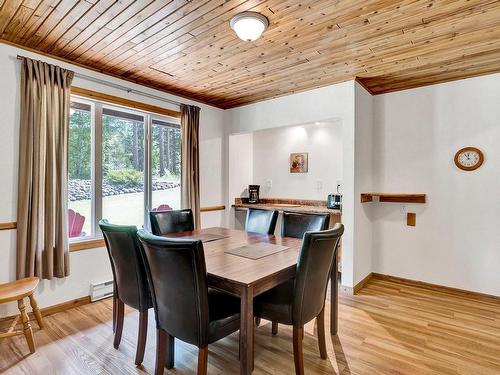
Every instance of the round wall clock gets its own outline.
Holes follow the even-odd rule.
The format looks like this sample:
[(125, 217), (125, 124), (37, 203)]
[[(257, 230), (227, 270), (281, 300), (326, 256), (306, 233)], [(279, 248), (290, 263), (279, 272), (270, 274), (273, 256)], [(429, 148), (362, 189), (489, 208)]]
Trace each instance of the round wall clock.
[(473, 147), (466, 147), (459, 150), (455, 155), (454, 161), (457, 167), (463, 170), (468, 171), (472, 171), (478, 168), (483, 164), (484, 160), (484, 155), (480, 149)]

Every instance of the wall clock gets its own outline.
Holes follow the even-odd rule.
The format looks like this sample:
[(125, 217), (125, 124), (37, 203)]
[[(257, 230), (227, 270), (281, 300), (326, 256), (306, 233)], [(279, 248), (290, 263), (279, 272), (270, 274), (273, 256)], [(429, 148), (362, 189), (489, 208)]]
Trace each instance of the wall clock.
[(454, 161), (457, 167), (465, 171), (472, 171), (477, 169), (483, 164), (484, 160), (484, 155), (482, 151), (477, 148), (473, 147), (466, 147), (459, 150), (455, 155)]

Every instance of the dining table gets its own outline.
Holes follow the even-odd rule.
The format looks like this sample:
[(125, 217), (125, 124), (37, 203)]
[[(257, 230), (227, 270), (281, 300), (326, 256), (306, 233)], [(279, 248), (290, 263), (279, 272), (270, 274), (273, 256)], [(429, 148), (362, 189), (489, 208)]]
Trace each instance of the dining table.
[[(204, 248), (209, 287), (218, 289), (240, 298), (240, 375), (252, 374), (254, 361), (254, 322), (253, 303), (255, 297), (295, 277), (297, 263), (302, 243), (302, 239), (254, 233), (240, 230), (216, 227), (197, 230), (165, 235), (165, 237), (188, 238), (202, 241)], [(280, 245), (279, 250), (271, 254), (255, 259), (240, 255), (235, 255), (235, 251), (243, 247), (248, 248), (263, 244)], [(336, 335), (338, 324), (338, 287), (331, 287), (331, 334)], [(336, 258), (331, 273), (332, 286), (337, 286), (337, 260)]]

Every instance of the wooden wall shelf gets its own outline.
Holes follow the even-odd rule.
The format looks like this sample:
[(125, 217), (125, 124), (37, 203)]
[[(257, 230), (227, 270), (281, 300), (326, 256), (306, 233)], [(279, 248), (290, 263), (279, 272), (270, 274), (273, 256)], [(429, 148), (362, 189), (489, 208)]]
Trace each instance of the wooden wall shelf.
[(403, 203), (426, 203), (426, 194), (405, 194), (383, 193), (361, 193), (361, 203), (364, 203), (373, 201), (373, 197), (379, 197), (379, 202)]

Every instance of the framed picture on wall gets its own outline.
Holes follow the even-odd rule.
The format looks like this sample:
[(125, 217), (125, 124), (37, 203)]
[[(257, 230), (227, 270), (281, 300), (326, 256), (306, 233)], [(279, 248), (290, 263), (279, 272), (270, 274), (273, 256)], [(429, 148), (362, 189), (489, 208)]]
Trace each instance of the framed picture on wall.
[(291, 153), (290, 156), (290, 173), (307, 173), (308, 171), (308, 153)]

